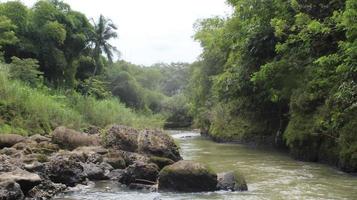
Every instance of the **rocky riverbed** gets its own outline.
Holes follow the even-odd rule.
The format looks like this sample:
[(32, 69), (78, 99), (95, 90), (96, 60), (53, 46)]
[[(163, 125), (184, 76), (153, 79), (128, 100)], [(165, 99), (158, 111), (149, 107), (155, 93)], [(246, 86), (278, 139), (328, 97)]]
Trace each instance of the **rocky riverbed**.
[(23, 137), (16, 135), (0, 135), (0, 199), (8, 200), (35, 199), (49, 199), (59, 193), (64, 192), (79, 184), (88, 184), (92, 181), (113, 180), (125, 185), (130, 189), (156, 191), (195, 192), (221, 190), (248, 190), (245, 181), (234, 172), (230, 172), (218, 175), (207, 166), (193, 161), (183, 161), (179, 152), (179, 148), (171, 137), (160, 130), (139, 130), (125, 126), (115, 125), (103, 131), (95, 128), (88, 129), (87, 133), (78, 132), (64, 127), (59, 127), (51, 133), (51, 137), (36, 135), (29, 137)]

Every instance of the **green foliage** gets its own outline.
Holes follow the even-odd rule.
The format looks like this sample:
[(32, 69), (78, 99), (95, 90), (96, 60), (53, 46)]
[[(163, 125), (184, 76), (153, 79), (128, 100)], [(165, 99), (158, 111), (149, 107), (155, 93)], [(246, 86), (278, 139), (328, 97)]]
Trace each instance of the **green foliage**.
[(20, 59), (16, 57), (12, 57), (12, 62), (9, 67), (9, 73), (11, 78), (20, 80), (26, 83), (28, 83), (32, 86), (40, 86), (43, 82), (43, 76), (42, 78), (43, 73), (38, 70), (39, 66), (37, 60), (33, 59)]
[(93, 97), (85, 97), (73, 92), (57, 91), (52, 91), (47, 88), (32, 88), (23, 83), (16, 80), (9, 80), (7, 71), (3, 64), (1, 64), (0, 77), (0, 133), (13, 133), (25, 135), (40, 134), (48, 134), (55, 128), (59, 126), (64, 126), (78, 130), (86, 127), (90, 125), (95, 125), (103, 128), (108, 125), (113, 124), (121, 124), (141, 128), (147, 128), (145, 127), (155, 128), (163, 126), (163, 118), (159, 115), (153, 115), (137, 113), (126, 107), (116, 99), (110, 98), (102, 100), (98, 100)]
[(0, 48), (4, 45), (14, 44), (14, 43), (18, 42), (18, 40), (14, 31), (16, 28), (16, 27), (11, 21), (11, 20), (4, 16), (1, 16), (0, 14)]
[(202, 20), (197, 24), (195, 39), (199, 41), (204, 50), (199, 61), (191, 66), (191, 78), (188, 91), (191, 112), (200, 128), (219, 140), (242, 140), (267, 136), (287, 145), (293, 155), (300, 159), (328, 162), (338, 166), (348, 172), (356, 172), (356, 131), (351, 128), (355, 123), (357, 67), (356, 17), (357, 4), (355, 0), (317, 1), (285, 1), (279, 0), (257, 1), (232, 0), (227, 2), (235, 8), (234, 13), (227, 19), (214, 18)]
[(43, 27), (43, 32), (42, 34), (50, 40), (51, 40), (58, 44), (63, 44), (66, 38), (66, 31), (63, 25), (59, 23), (56, 21), (52, 22), (47, 22)]

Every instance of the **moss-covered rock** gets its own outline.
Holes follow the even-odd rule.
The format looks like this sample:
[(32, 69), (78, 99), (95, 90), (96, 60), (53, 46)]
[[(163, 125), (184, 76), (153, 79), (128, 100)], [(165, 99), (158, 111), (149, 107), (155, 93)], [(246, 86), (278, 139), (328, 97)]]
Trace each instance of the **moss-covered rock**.
[(151, 156), (149, 160), (149, 162), (151, 162), (155, 164), (159, 167), (160, 170), (165, 167), (165, 166), (174, 164), (174, 161), (168, 158), (153, 156)]
[(158, 186), (159, 190), (170, 191), (189, 192), (193, 192), (212, 191), (216, 190), (217, 180), (217, 174), (204, 165), (193, 161), (180, 161), (165, 167), (160, 171), (159, 176), (159, 182)]
[(115, 169), (122, 169), (126, 168), (126, 163), (121, 153), (114, 151), (110, 151), (109, 153), (105, 155), (103, 161), (109, 164)]

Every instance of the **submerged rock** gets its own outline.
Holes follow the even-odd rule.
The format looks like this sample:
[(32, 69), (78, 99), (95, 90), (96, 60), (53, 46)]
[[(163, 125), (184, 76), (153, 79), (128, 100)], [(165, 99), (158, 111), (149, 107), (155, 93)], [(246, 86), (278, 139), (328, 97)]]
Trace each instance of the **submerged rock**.
[(3, 200), (22, 200), (25, 198), (23, 193), (19, 184), (13, 181), (7, 181), (5, 182), (0, 182), (0, 199)]
[(239, 172), (235, 172), (231, 171), (232, 172), (220, 173), (217, 176), (218, 181), (217, 188), (219, 190), (240, 191), (247, 191), (248, 189), (245, 179)]
[(167, 166), (161, 170), (159, 174), (158, 185), (158, 189), (161, 190), (175, 191), (184, 192), (193, 192), (212, 191), (216, 190), (217, 182), (217, 175), (212, 171), (208, 168), (202, 164), (192, 161), (179, 161), (172, 165)]

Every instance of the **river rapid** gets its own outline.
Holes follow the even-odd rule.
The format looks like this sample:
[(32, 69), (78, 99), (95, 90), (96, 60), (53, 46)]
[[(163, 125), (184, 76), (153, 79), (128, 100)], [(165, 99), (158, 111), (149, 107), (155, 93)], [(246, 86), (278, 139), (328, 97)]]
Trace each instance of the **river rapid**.
[(245, 192), (232, 192), (222, 191), (203, 193), (152, 193), (140, 191), (132, 191), (117, 183), (107, 181), (94, 183), (87, 186), (82, 186), (76, 187), (73, 191), (60, 195), (55, 199), (62, 200), (150, 200), (189, 200), (193, 199), (202, 200), (220, 199), (229, 200), (238, 200), (243, 199), (247, 200), (268, 199), (278, 200), (293, 199), (309, 199), (313, 200), (318, 199), (357, 199), (357, 177), (347, 174), (325, 165), (314, 163), (300, 162), (292, 159), (286, 154), (273, 150), (259, 149), (237, 144), (225, 144), (215, 143), (208, 139), (200, 136), (199, 133), (191, 131), (169, 131), (171, 135), (175, 138), (180, 145), (181, 149), (181, 154), (185, 160), (192, 160), (201, 162), (207, 164), (217, 172), (222, 172), (234, 170), (239, 170), (245, 175), (249, 191)]

